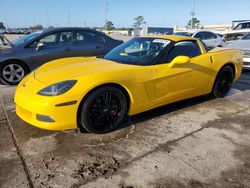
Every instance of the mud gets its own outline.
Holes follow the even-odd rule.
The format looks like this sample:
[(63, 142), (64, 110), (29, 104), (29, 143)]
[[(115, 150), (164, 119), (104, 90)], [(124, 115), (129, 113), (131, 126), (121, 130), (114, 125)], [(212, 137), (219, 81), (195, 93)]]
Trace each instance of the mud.
[(88, 182), (89, 182), (98, 177), (103, 177), (107, 178), (114, 174), (116, 172), (120, 165), (120, 162), (119, 162), (114, 158), (105, 159), (105, 157), (103, 158), (99, 156), (92, 158), (93, 161), (87, 161), (80, 163), (78, 169), (73, 172), (72, 177), (78, 179), (78, 184), (74, 184), (73, 187), (79, 185), (85, 184)]

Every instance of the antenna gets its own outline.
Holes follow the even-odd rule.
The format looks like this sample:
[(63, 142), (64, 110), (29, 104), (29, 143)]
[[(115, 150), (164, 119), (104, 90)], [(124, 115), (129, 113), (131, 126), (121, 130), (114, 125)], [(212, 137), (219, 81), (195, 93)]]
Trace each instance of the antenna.
[(194, 8), (195, 10), (195, 0), (193, 0), (192, 10), (190, 14), (191, 14), (191, 29), (193, 29), (194, 25), (193, 18), (194, 20), (195, 13)]

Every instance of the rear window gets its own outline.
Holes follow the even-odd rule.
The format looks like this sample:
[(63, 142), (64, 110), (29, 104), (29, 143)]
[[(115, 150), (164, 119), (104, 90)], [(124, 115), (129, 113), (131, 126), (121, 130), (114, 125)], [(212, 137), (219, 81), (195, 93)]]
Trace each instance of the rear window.
[(95, 32), (80, 30), (78, 32), (77, 30), (75, 34), (76, 36), (76, 42), (79, 43), (92, 42), (96, 42), (97, 40), (97, 34)]

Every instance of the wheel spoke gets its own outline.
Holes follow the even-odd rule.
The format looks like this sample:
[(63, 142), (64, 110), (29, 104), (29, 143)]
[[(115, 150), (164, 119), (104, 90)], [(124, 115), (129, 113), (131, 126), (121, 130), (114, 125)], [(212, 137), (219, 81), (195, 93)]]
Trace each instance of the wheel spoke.
[(11, 74), (10, 71), (3, 71), (3, 75), (10, 75)]
[(14, 81), (14, 76), (12, 74), (8, 80), (12, 82)]
[(110, 105), (112, 98), (112, 94), (109, 92), (107, 92), (105, 96), (105, 103), (106, 105)]
[(19, 79), (17, 80), (19, 80), (23, 77), (21, 75), (17, 74), (14, 76)]
[(10, 64), (9, 67), (12, 72), (14, 69), (14, 65), (12, 64)]
[(17, 70), (16, 68), (16, 72), (18, 73), (23, 72), (23, 70), (20, 66)]

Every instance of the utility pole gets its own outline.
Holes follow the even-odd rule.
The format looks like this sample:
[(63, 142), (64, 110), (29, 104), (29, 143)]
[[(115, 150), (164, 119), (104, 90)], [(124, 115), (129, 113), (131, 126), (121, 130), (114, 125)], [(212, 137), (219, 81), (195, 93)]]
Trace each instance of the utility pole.
[(190, 14), (191, 14), (191, 29), (193, 29), (194, 25), (193, 18), (194, 20), (195, 13), (194, 8), (195, 10), (195, 0), (193, 0), (192, 10)]
[[(105, 21), (104, 25), (106, 26), (106, 24), (108, 20), (107, 21), (108, 8), (109, 5), (107, 1), (105, 3), (105, 20), (103, 21)], [(105, 27), (105, 29), (106, 29), (106, 28)]]
[(50, 25), (49, 20), (49, 16), (48, 11), (46, 11), (46, 15), (47, 27), (51, 26)]
[(67, 12), (68, 24), (68, 26), (72, 25), (70, 23), (70, 15), (71, 17), (70, 13), (70, 9), (68, 7)]

